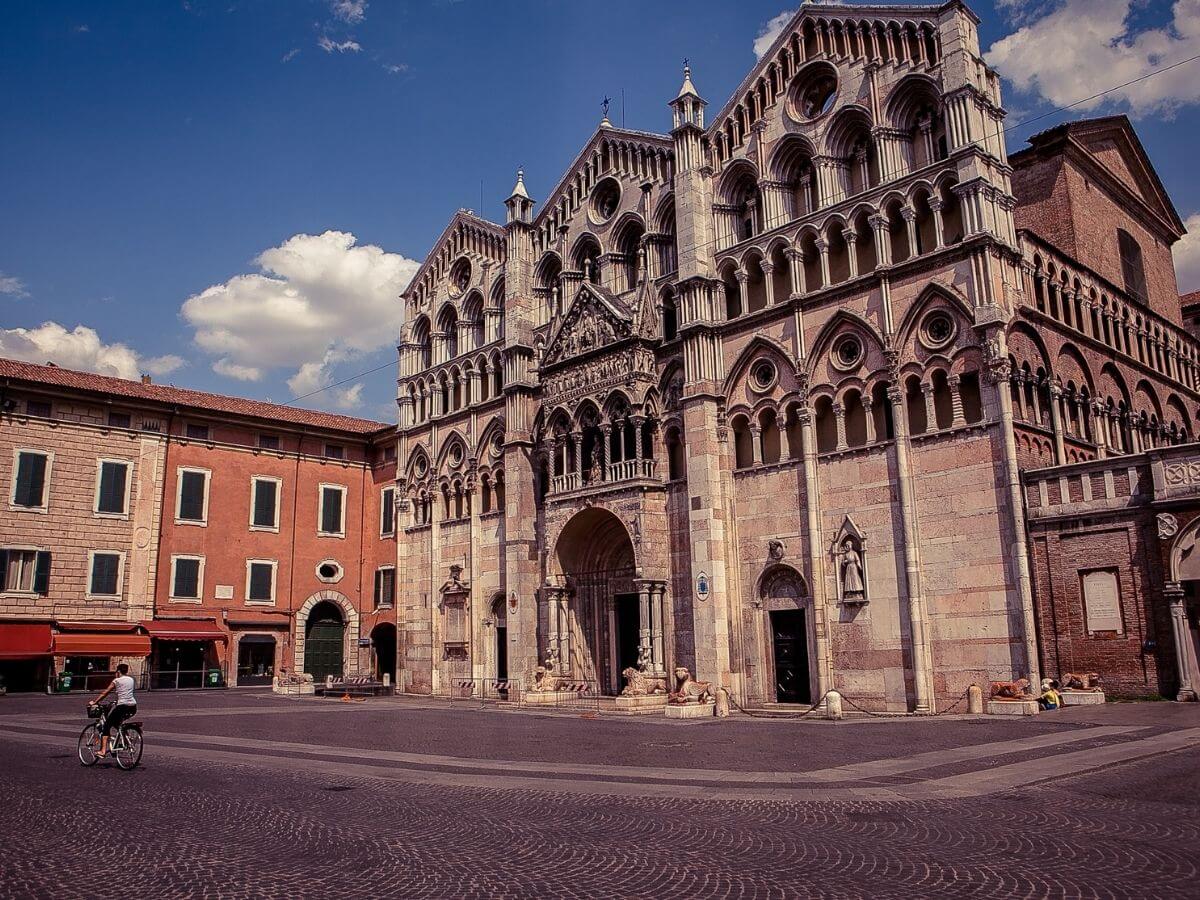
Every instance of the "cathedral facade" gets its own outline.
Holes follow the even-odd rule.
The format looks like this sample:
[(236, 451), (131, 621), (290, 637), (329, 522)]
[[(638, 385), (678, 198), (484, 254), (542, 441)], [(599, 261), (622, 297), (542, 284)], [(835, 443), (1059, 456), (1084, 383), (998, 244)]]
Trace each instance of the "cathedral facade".
[[(1018, 232), (998, 78), (981, 60), (975, 14), (955, 1), (937, 6), (804, 6), (719, 112), (711, 116), (686, 66), (667, 134), (621, 129), (604, 120), (544, 201), (535, 205), (519, 175), (502, 225), (459, 211), (407, 289), (400, 351), (398, 623), (403, 690), (441, 692), (469, 679), (557, 679), (619, 694), (629, 670), (664, 679), (678, 666), (729, 689), (741, 703), (814, 702), (832, 687), (878, 709), (931, 711), (960, 697), (970, 683), (1038, 674), (1037, 636), (1021, 485), (1021, 467), (1036, 464), (1022, 428), (1027, 411), (1012, 379), (1037, 378), (1014, 334), (1057, 328), (1034, 299), (1050, 255)], [(1162, 329), (1181, 354), (1195, 351), (1179, 329)], [(1071, 404), (1101, 401), (1074, 382)], [(1056, 438), (1076, 453), (1076, 431)]]

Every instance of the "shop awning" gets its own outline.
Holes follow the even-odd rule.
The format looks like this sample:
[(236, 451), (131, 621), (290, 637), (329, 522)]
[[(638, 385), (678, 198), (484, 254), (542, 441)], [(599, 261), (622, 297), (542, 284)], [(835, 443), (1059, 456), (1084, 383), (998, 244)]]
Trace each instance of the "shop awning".
[(273, 615), (261, 613), (237, 613), (231, 612), (227, 620), (228, 626), (242, 628), (251, 628), (267, 630), (290, 630), (291, 620), (290, 615)]
[(51, 627), (49, 623), (0, 623), (0, 659), (12, 660), (17, 659), (32, 659), (50, 655), (52, 642)]
[(228, 640), (226, 633), (212, 620), (154, 620), (141, 623), (152, 638), (160, 640), (187, 641), (217, 641), (224, 642)]
[(61, 632), (108, 633), (136, 633), (141, 627), (140, 623), (124, 621), (56, 621), (56, 627)]
[(128, 633), (110, 633), (85, 633), (81, 632), (59, 633), (54, 636), (53, 653), (58, 656), (121, 656), (142, 657), (149, 656), (151, 649), (150, 639), (146, 636)]

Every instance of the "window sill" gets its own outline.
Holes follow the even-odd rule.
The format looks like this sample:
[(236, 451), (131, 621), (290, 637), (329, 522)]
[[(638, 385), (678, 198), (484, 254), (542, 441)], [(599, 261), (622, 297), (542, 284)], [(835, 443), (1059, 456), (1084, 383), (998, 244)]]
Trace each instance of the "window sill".
[(171, 596), (167, 599), (171, 603), (198, 605), (202, 603), (202, 598), (184, 598)]
[(123, 600), (123, 595), (97, 595), (85, 593), (84, 598), (86, 601), (93, 602), (101, 602), (118, 603)]
[(244, 602), (246, 606), (263, 607), (272, 607), (276, 605), (276, 600), (256, 600), (248, 599)]
[(176, 518), (173, 523), (177, 526), (207, 527), (207, 520), (185, 520)]
[(129, 520), (129, 515), (128, 511), (119, 513), (111, 512), (104, 512), (97, 510), (93, 510), (93, 517), (96, 518), (111, 520)]
[(259, 526), (251, 525), (248, 530), (251, 532), (262, 533), (269, 533), (278, 534), (281, 529), (277, 526), (273, 527), (267, 526)]
[(338, 533), (317, 532), (317, 538), (338, 539), (345, 539), (346, 536), (344, 532)]
[(13, 503), (9, 503), (9, 507), (10, 511), (43, 514), (48, 514), (48, 505), (38, 506), (25, 506)]

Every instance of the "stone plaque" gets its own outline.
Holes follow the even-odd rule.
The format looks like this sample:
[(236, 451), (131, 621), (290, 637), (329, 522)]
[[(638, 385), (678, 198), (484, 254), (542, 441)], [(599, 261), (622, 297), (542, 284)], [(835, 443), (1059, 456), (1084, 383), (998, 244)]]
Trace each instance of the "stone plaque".
[(1109, 569), (1087, 571), (1082, 574), (1082, 588), (1086, 627), (1089, 634), (1104, 631), (1122, 633), (1123, 627), (1121, 611), (1119, 586), (1116, 570)]
[(214, 593), (214, 598), (217, 600), (232, 600), (234, 595), (234, 586), (230, 585), (223, 585), (219, 584), (215, 586)]

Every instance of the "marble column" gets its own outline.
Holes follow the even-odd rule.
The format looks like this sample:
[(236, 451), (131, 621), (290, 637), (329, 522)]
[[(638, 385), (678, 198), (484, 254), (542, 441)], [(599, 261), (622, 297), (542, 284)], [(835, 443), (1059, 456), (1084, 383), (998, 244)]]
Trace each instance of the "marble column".
[(1178, 582), (1168, 582), (1164, 587), (1164, 595), (1169, 603), (1179, 686), (1177, 697), (1177, 701), (1197, 701), (1197, 663), (1186, 612), (1186, 597), (1183, 586)]

